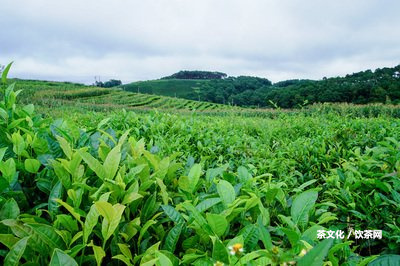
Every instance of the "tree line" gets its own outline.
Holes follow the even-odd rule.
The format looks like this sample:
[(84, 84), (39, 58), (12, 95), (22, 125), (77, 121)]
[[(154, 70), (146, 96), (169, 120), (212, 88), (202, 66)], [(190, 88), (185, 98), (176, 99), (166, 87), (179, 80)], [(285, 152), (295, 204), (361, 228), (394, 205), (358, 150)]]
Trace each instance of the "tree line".
[(208, 82), (204, 83), (197, 89), (181, 96), (188, 99), (207, 101), (218, 103), (227, 103), (240, 106), (255, 107), (272, 107), (276, 105), (283, 108), (292, 108), (300, 106), (305, 103), (330, 102), (345, 102), (358, 104), (375, 103), (400, 103), (400, 65), (392, 68), (381, 68), (374, 71), (368, 70), (346, 75), (345, 77), (340, 77), (324, 78), (321, 80), (298, 80), (300, 79), (282, 81), (272, 84), (269, 80), (264, 78), (243, 76), (235, 77), (229, 77), (218, 79), (212, 79)]

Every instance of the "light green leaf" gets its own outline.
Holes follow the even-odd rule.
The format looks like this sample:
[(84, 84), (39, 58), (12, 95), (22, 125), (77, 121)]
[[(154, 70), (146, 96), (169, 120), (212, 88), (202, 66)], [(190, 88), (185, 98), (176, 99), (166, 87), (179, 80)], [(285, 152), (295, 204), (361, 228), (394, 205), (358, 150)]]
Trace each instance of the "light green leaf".
[(118, 203), (114, 205), (112, 205), (107, 202), (99, 201), (95, 203), (96, 208), (100, 214), (100, 215), (104, 217), (102, 225), (102, 234), (105, 242), (106, 241), (107, 241), (117, 228), (122, 217), (123, 212), (125, 208), (125, 206)]
[(60, 136), (56, 136), (57, 140), (60, 145), (60, 146), (64, 153), (67, 157), (70, 161), (72, 157), (72, 153), (73, 153), (70, 145), (67, 140)]
[(317, 245), (313, 248), (303, 257), (298, 261), (298, 266), (318, 266), (322, 265), (324, 260), (327, 255), (329, 250), (333, 243), (334, 239), (330, 238), (324, 240)]
[(228, 265), (230, 265), (229, 259), (229, 255), (228, 250), (223, 243), (219, 239), (215, 237), (211, 237), (213, 244), (212, 256), (213, 260), (218, 261), (220, 261)]
[(82, 224), (82, 220), (81, 222), (80, 218), (81, 217), (79, 213), (75, 211), (73, 207), (59, 199), (56, 199), (54, 200), (68, 210), (77, 221), (81, 224)]
[(235, 191), (233, 187), (229, 182), (224, 180), (220, 180), (217, 185), (217, 190), (219, 195), (222, 200), (222, 201), (226, 207), (234, 201), (236, 196), (235, 195)]
[(318, 197), (318, 191), (309, 190), (302, 193), (295, 198), (292, 204), (291, 210), (291, 214), (293, 222), (297, 225), (303, 227), (307, 225), (309, 218), (309, 213), (313, 207)]
[(9, 198), (4, 204), (0, 210), (0, 220), (11, 219), (15, 219), (19, 216), (20, 212), (19, 206), (18, 205), (16, 201), (12, 198)]
[(59, 204), (56, 201), (56, 199), (62, 198), (63, 188), (62, 184), (59, 180), (54, 186), (51, 191), (49, 196), (48, 203), (48, 209), (50, 213), (51, 214), (53, 215), (57, 213), (59, 208)]
[(6, 66), (2, 72), (1, 80), (2, 84), (6, 84), (7, 80), (7, 76), (12, 64), (14, 63), (12, 62), (10, 63)]
[(17, 243), (20, 239), (11, 234), (0, 234), (0, 243), (1, 243), (7, 247), (7, 248), (11, 249), (12, 246)]
[(10, 184), (13, 182), (14, 176), (16, 172), (16, 167), (15, 162), (13, 158), (9, 158), (8, 160), (4, 162), (0, 162), (0, 171), (2, 172), (3, 176), (8, 182)]
[(96, 225), (98, 221), (99, 213), (97, 210), (96, 206), (93, 204), (90, 209), (86, 217), (83, 229), (83, 235), (84, 243), (87, 243), (89, 236)]
[(296, 247), (295, 246), (298, 242), (300, 239), (300, 234), (294, 230), (287, 228), (283, 228), (285, 227), (281, 228), (280, 228), (286, 235), (288, 238), (290, 242), (292, 247)]
[(97, 266), (100, 266), (103, 259), (106, 255), (106, 254), (102, 247), (94, 245), (93, 242), (92, 240), (90, 244), (87, 245), (93, 248), (94, 255), (97, 263)]
[(0, 163), (2, 161), (6, 152), (7, 148), (8, 147), (3, 147), (5, 148), (0, 148)]
[(114, 177), (118, 169), (121, 157), (120, 146), (121, 145), (117, 145), (109, 152), (104, 162), (104, 168), (106, 176), (106, 178), (110, 179), (114, 179)]
[(112, 257), (112, 259), (117, 259), (123, 262), (127, 265), (129, 266), (133, 265), (127, 257), (121, 254), (119, 254), (117, 255)]
[(78, 263), (71, 257), (63, 251), (59, 249), (54, 249), (49, 266), (78, 266)]
[(222, 201), (221, 198), (217, 197), (219, 198), (209, 198), (204, 200), (197, 205), (196, 208), (199, 212), (203, 212), (208, 209), (221, 202)]
[(40, 163), (37, 159), (26, 159), (24, 163), (24, 164), (26, 171), (30, 172), (31, 173), (37, 173), (39, 169), (41, 164)]
[(221, 237), (224, 233), (226, 230), (228, 226), (228, 222), (224, 216), (219, 214), (217, 214), (207, 213), (206, 216), (207, 221), (211, 228), (214, 233), (219, 237)]
[(187, 192), (192, 193), (195, 191), (197, 184), (201, 175), (201, 165), (199, 164), (194, 164), (191, 169), (188, 175), (189, 176), (181, 176), (179, 180), (179, 187), (183, 190)]
[(52, 164), (54, 171), (56, 175), (61, 182), (63, 186), (67, 189), (69, 189), (71, 186), (71, 178), (70, 173), (66, 170), (62, 164), (57, 161), (53, 160), (51, 164)]
[(155, 251), (155, 257), (158, 258), (158, 261), (156, 261), (156, 265), (159, 266), (173, 266), (173, 265), (170, 259), (165, 255), (159, 251)]
[(133, 257), (128, 245), (126, 244), (118, 243), (118, 247), (119, 247), (123, 255), (127, 257), (128, 258), (130, 259), (128, 260), (132, 260)]
[(78, 150), (78, 153), (87, 164), (92, 171), (95, 172), (98, 177), (103, 180), (106, 178), (107, 174), (102, 164), (90, 154), (89, 153), (82, 150)]
[(12, 247), (8, 253), (4, 260), (4, 264), (5, 266), (14, 265), (16, 266), (19, 265), (19, 261), (24, 253), (26, 248), (29, 237), (25, 237), (20, 240), (14, 245)]

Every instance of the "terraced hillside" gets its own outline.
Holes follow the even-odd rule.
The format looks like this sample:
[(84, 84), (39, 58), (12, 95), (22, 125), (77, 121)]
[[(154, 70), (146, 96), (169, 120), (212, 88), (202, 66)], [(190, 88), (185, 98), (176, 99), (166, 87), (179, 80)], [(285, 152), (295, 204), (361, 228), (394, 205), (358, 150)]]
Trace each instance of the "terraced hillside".
[(239, 110), (240, 108), (219, 104), (189, 100), (178, 98), (129, 92), (118, 88), (110, 89), (101, 88), (72, 83), (39, 81), (35, 81), (17, 80), (17, 89), (23, 89), (23, 98), (28, 101), (32, 100), (36, 104), (51, 107), (63, 105), (68, 105), (81, 106), (96, 110), (103, 109), (125, 108), (126, 109), (140, 109), (145, 110), (154, 109), (184, 111), (220, 111)]
[(187, 95), (195, 93), (204, 85), (210, 81), (208, 80), (200, 80), (178, 79), (162, 79), (160, 80), (154, 80), (134, 82), (121, 86), (124, 90), (134, 92), (167, 96), (185, 98)]

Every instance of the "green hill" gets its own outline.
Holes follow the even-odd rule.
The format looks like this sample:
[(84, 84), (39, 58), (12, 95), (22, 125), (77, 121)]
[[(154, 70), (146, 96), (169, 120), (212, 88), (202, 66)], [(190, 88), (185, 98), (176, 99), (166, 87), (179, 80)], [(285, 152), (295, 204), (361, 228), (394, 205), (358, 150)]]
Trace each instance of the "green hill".
[[(400, 65), (391, 68), (387, 67), (373, 71), (368, 70), (346, 75), (342, 77), (323, 78), (322, 80), (287, 80), (272, 84), (268, 79), (256, 77), (243, 76), (212, 79), (187, 79), (195, 74), (203, 73), (199, 71), (182, 71), (170, 76), (166, 79), (136, 82), (121, 86), (124, 90), (160, 95), (164, 95), (194, 100), (210, 101), (209, 102), (235, 105), (245, 107), (269, 107), (278, 106), (284, 108), (291, 108), (301, 106), (305, 104), (332, 102), (333, 103), (353, 103), (357, 104), (380, 103), (400, 103)], [(185, 78), (179, 79), (169, 79), (176, 76)]]
[(205, 85), (210, 82), (209, 80), (191, 79), (163, 79), (159, 80), (141, 81), (127, 84), (121, 86), (124, 90), (134, 92), (153, 94), (175, 97), (186, 98), (190, 97), (190, 95), (195, 94)]

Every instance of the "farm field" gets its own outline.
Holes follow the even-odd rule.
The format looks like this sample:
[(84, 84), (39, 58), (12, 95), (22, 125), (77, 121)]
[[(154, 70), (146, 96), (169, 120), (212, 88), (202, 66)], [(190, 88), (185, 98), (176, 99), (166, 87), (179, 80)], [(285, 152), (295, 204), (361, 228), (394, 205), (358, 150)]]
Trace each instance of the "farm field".
[(176, 96), (185, 98), (186, 95), (194, 92), (202, 86), (208, 83), (210, 80), (194, 80), (184, 79), (186, 80), (178, 79), (159, 79), (161, 80), (140, 81), (127, 84), (121, 86), (124, 90), (133, 92), (137, 92), (151, 94), (161, 95), (173, 97)]
[[(400, 241), (400, 123), (398, 106), (382, 105), (317, 105), (297, 110), (244, 110), (237, 107), (108, 89), (89, 88), (78, 84), (35, 85), (26, 81), (6, 84), (6, 70), (3, 75), (0, 103), (0, 254), (6, 265), (28, 264), (39, 265), (307, 265), (399, 265)], [(65, 89), (50, 89), (58, 86)]]
[(241, 108), (232, 106), (200, 101), (189, 100), (172, 97), (131, 92), (122, 90), (118, 88), (109, 89), (70, 83), (39, 81), (31, 81), (26, 80), (22, 81), (18, 81), (19, 88), (23, 90), (22, 94), (22, 98), (42, 106), (52, 107), (67, 106), (75, 106), (93, 110), (106, 110), (119, 109), (123, 108), (129, 110), (149, 110), (154, 109), (176, 111), (221, 111), (240, 110)]

